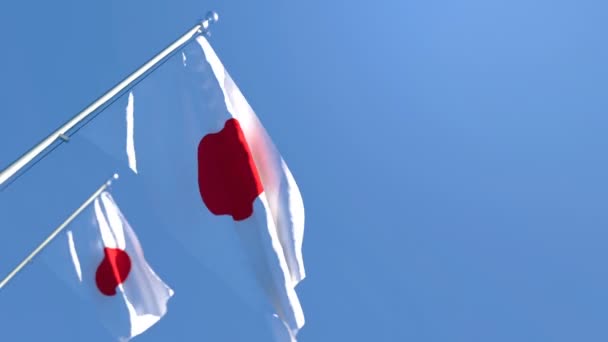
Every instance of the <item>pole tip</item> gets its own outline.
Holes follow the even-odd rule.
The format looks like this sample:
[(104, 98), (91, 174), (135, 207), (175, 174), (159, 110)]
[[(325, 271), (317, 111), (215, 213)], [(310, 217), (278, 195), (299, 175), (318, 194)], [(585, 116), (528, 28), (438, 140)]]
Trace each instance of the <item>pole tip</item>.
[(111, 179), (110, 179), (106, 182), (106, 186), (111, 186), (113, 181), (119, 179), (119, 174), (115, 173), (114, 173)]
[(219, 14), (215, 11), (210, 11), (206, 13), (205, 19), (211, 21), (209, 22), (214, 23), (218, 22), (219, 18)]
[(201, 30), (203, 34), (209, 35), (209, 29), (211, 25), (217, 23), (219, 19), (219, 16), (217, 12), (213, 11), (209, 11), (205, 16), (205, 17), (201, 22)]

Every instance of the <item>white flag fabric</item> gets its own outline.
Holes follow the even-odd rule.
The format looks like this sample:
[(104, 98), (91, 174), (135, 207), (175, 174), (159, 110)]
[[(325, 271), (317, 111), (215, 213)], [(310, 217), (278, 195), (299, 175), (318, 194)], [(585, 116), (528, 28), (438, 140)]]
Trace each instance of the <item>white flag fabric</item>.
[(218, 274), (246, 301), (269, 312), (269, 317), (278, 317), (293, 339), (306, 320), (294, 287), (305, 277), (302, 249), (304, 230), (304, 208), (300, 191), (289, 168), (245, 98), (235, 84), (205, 37), (199, 36), (145, 79), (132, 89), (122, 113), (104, 113), (82, 131), (88, 139), (129, 166), (147, 186), (150, 196), (167, 227), (205, 266)]
[[(123, 215), (109, 192), (105, 190), (68, 227), (62, 240), (55, 241), (51, 248), (43, 254), (44, 260), (49, 267), (57, 272), (59, 277), (69, 282), (76, 291), (94, 305), (103, 324), (115, 338), (121, 341), (127, 341), (145, 331), (158, 322), (167, 313), (167, 303), (174, 293), (172, 289), (161, 280), (147, 263), (141, 246), (136, 235)], [(64, 266), (70, 262), (73, 266), (71, 274), (66, 275)]]

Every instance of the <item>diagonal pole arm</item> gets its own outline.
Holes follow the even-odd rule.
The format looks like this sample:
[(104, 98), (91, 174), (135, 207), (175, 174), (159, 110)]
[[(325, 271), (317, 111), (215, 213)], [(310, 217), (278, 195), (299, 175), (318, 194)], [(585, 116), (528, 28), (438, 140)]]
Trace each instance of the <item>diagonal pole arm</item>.
[(214, 12), (209, 12), (204, 20), (198, 23), (176, 40), (111, 89), (104, 94), (67, 122), (36, 145), (0, 172), (0, 187), (45, 151), (59, 138), (66, 140), (68, 132), (92, 114), (106, 103), (121, 93), (141, 77), (151, 70), (166, 58), (171, 55), (199, 33), (206, 33), (210, 25), (214, 23), (218, 20), (218, 15)]
[[(102, 193), (111, 185), (112, 180), (109, 180), (101, 186), (77, 209), (60, 225), (39, 245), (19, 264), (0, 282), (0, 290), (18, 273), (29, 263), (33, 260), (33, 258), (37, 255), (60, 233), (84, 210)], [(118, 179), (118, 175), (114, 173), (113, 179)]]

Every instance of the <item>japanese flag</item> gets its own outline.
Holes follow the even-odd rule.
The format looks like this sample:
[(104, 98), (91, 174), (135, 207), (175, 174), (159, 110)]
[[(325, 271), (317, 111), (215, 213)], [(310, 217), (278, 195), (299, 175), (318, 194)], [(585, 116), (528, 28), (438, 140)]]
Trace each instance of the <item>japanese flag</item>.
[[(163, 282), (147, 263), (143, 250), (137, 237), (109, 192), (104, 191), (68, 227), (63, 241), (59, 240), (53, 247), (56, 251), (51, 251), (45, 261), (53, 269), (57, 270), (60, 277), (69, 282), (75, 290), (94, 306), (103, 325), (120, 341), (127, 341), (145, 331), (160, 320), (167, 313), (167, 303), (173, 294), (173, 290)], [(67, 263), (74, 265), (70, 278), (61, 267)]]

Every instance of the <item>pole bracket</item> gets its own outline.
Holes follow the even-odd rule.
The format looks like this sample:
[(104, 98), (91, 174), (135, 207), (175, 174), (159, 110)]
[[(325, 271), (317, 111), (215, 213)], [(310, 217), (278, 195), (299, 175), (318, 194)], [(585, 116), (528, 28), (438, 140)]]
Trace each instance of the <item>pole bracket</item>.
[(69, 142), (70, 138), (70, 137), (63, 133), (60, 133), (58, 136), (59, 138), (65, 142)]

